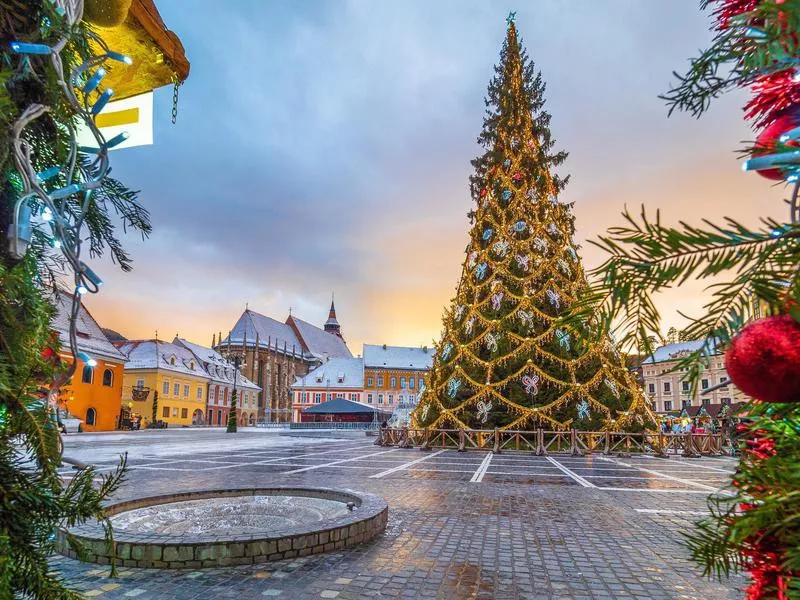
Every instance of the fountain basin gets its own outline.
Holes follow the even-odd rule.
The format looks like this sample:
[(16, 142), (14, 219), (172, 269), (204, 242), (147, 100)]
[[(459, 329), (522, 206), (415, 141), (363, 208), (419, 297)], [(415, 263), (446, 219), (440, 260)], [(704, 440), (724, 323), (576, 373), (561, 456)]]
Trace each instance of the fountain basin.
[[(121, 502), (107, 507), (114, 529), (115, 546), (113, 553), (119, 565), (131, 567), (180, 569), (252, 564), (303, 556), (351, 547), (374, 538), (385, 529), (388, 516), (388, 504), (377, 496), (349, 490), (318, 488), (271, 487), (269, 488), (209, 490), (178, 493)], [(84, 560), (108, 565), (113, 551), (105, 542), (102, 525), (89, 522), (68, 531), (84, 545)], [(76, 559), (77, 553), (67, 544), (65, 531), (60, 531), (57, 540), (58, 552)]]

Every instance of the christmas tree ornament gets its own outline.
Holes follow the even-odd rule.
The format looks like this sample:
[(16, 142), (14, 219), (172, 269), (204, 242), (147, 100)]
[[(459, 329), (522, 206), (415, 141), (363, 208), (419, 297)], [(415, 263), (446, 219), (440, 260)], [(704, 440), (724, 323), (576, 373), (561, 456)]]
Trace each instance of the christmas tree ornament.
[(514, 183), (518, 183), (522, 181), (523, 177), (522, 173), (517, 171), (512, 176), (512, 180)]
[(502, 199), (504, 202), (508, 202), (511, 198), (513, 194), (512, 191), (508, 189), (504, 189), (502, 192)]
[(529, 312), (522, 309), (517, 310), (517, 315), (521, 322), (524, 326), (529, 327), (533, 324), (533, 315)]
[[(427, 421), (427, 417), (429, 412), (430, 406), (428, 403), (427, 405), (423, 406), (422, 410), (421, 411), (421, 419), (423, 422)], [(421, 394), (422, 392), (424, 390), (421, 390)]]
[(513, 137), (511, 141), (511, 148), (513, 149), (517, 149), (519, 145), (519, 142), (518, 138), (514, 137)]
[(579, 419), (587, 419), (590, 415), (590, 407), (588, 401), (584, 399), (577, 405), (577, 413)]
[(453, 349), (453, 345), (449, 342), (444, 345), (442, 352), (442, 359), (446, 361), (450, 355)]
[(453, 378), (449, 380), (448, 385), (448, 394), (452, 399), (457, 395), (459, 390), (461, 386), (461, 380)]
[(570, 351), (570, 335), (565, 330), (557, 329), (555, 333), (558, 341), (559, 345), (563, 348), (568, 352)]
[(520, 268), (527, 272), (529, 270), (529, 266), (530, 256), (526, 255), (516, 254), (515, 259)]
[(462, 318), (466, 309), (467, 308), (463, 305), (459, 305), (456, 309), (455, 314), (455, 319), (459, 322)]
[(538, 395), (538, 386), (540, 379), (537, 373), (531, 376), (527, 375), (522, 376), (521, 380), (525, 390), (526, 394), (535, 396)]
[(605, 378), (604, 381), (605, 385), (615, 394), (617, 394), (618, 390), (616, 382), (609, 378)]
[(480, 197), (483, 198), (488, 194), (488, 189), (485, 187), (481, 189), (480, 193)]
[(534, 245), (536, 251), (541, 253), (545, 252), (548, 248), (548, 244), (544, 239), (540, 237), (536, 237), (533, 241)]
[(477, 259), (477, 252), (473, 251), (468, 255), (468, 264), (470, 268), (474, 267), (476, 265)]
[(481, 280), (485, 277), (486, 273), (488, 267), (486, 263), (481, 263), (475, 267), (475, 273), (477, 280)]
[(560, 309), (560, 295), (555, 291), (549, 288), (546, 292), (547, 297), (550, 302), (556, 309)]
[(132, 0), (84, 0), (84, 19), (95, 25), (108, 28), (115, 27), (123, 23), (128, 15)]
[(548, 226), (547, 230), (552, 236), (556, 237), (560, 237), (560, 232), (555, 224), (551, 222)]
[(567, 250), (571, 257), (573, 261), (573, 262), (577, 263), (578, 261), (578, 257), (573, 247), (569, 246), (568, 245)]
[(559, 258), (556, 262), (558, 268), (566, 275), (570, 275), (571, 271), (567, 262), (563, 259)]
[(499, 292), (492, 295), (491, 298), (492, 308), (496, 311), (500, 309), (504, 295), (504, 292)]
[(497, 242), (493, 245), (493, 249), (501, 258), (505, 256), (509, 248), (509, 243), (504, 240)]
[(490, 332), (486, 335), (485, 340), (487, 348), (490, 352), (496, 352), (498, 348), (498, 340), (495, 334)]
[(466, 331), (467, 335), (471, 335), (474, 327), (475, 319), (476, 318), (472, 317), (466, 322), (465, 329), (465, 333)]
[[(781, 140), (781, 136), (800, 126), (800, 106), (791, 106), (783, 111), (771, 122), (767, 125), (757, 137), (752, 154), (755, 157), (763, 155), (769, 155), (779, 151), (781, 145), (798, 147), (797, 140), (791, 139)], [(782, 181), (793, 173), (792, 167), (784, 168), (771, 168), (755, 169), (758, 174), (768, 179)], [(794, 165), (795, 170), (800, 165)]]
[(532, 201), (532, 202), (536, 200), (536, 191), (534, 188), (530, 188), (527, 192), (526, 196), (528, 200)]
[(486, 423), (489, 413), (492, 408), (491, 402), (478, 401), (476, 406), (478, 413), (478, 419), (482, 425), (483, 424)]
[(505, 159), (503, 163), (503, 165), (505, 168), (509, 168), (511, 165), (511, 160), (509, 159)]
[(800, 402), (800, 323), (788, 315), (763, 318), (748, 325), (733, 339), (725, 355), (725, 365), (732, 382), (744, 393), (763, 402), (778, 403)]
[(493, 230), (490, 228), (488, 228), (483, 231), (482, 238), (484, 241), (488, 241), (492, 238)]
[(518, 220), (520, 221), (515, 222), (513, 226), (513, 230), (518, 233), (521, 233), (527, 230), (527, 223), (522, 220)]
[(550, 199), (551, 204), (558, 204), (558, 200), (557, 196), (553, 194), (549, 196), (549, 201)]

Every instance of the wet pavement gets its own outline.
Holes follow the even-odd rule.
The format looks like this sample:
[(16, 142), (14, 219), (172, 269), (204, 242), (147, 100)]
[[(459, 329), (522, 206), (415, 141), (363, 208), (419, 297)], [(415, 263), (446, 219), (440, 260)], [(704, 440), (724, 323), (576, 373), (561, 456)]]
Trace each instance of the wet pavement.
[(208, 570), (170, 571), (122, 568), (117, 579), (106, 578), (108, 568), (58, 557), (52, 565), (88, 597), (109, 598), (368, 598), (740, 598), (741, 577), (722, 584), (701, 578), (689, 559), (680, 534), (706, 513), (705, 497), (724, 484), (736, 466), (731, 458), (685, 458), (533, 456), (509, 451), (495, 456), (484, 452), (428, 451), (377, 447), (363, 434), (321, 434), (300, 437), (249, 431), (226, 437), (222, 432), (201, 430), (189, 432), (134, 432), (127, 437), (95, 435), (68, 437), (65, 455), (90, 456), (101, 469), (110, 467), (121, 448), (132, 448), (128, 478), (117, 499), (123, 499), (208, 488), (286, 485), (337, 487), (379, 494), (389, 502), (389, 524), (384, 535), (355, 549), (255, 566)]

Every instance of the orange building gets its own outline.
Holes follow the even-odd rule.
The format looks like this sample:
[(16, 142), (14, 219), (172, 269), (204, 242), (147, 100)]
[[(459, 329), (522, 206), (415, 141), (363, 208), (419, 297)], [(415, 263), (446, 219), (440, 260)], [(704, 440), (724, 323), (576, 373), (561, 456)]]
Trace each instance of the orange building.
[[(116, 349), (107, 338), (98, 324), (82, 304), (76, 321), (76, 332), (79, 352), (84, 353), (89, 357), (90, 365), (79, 358), (74, 375), (68, 383), (62, 387), (59, 397), (59, 409), (83, 421), (82, 430), (87, 431), (114, 431), (117, 427), (121, 406), (123, 376), (125, 356)], [(61, 345), (61, 359), (69, 363), (74, 360), (69, 346), (69, 318), (71, 310), (72, 298), (69, 294), (60, 294), (55, 298), (56, 314), (52, 326), (59, 334)]]
[(410, 408), (416, 405), (423, 387), (423, 380), (432, 364), (433, 350), (426, 347), (419, 348), (363, 344), (364, 366), (364, 389), (367, 404), (383, 409)]

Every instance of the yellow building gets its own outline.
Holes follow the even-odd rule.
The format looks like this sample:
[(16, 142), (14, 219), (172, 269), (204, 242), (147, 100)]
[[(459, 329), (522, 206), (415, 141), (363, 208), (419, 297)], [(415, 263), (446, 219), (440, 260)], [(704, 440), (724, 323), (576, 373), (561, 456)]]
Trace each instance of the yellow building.
[[(76, 333), (79, 356), (75, 372), (70, 381), (61, 388), (58, 399), (59, 409), (83, 421), (81, 428), (85, 431), (112, 431), (117, 428), (122, 393), (124, 356), (113, 346), (89, 312), (81, 304), (76, 321)], [(61, 345), (60, 358), (68, 363), (74, 361), (69, 344), (69, 321), (72, 304), (72, 295), (59, 294), (55, 297), (56, 313), (52, 326), (59, 334)]]
[(398, 407), (412, 407), (417, 404), (422, 388), (423, 379), (432, 365), (433, 350), (426, 347), (419, 348), (364, 344), (363, 348), (364, 362), (364, 392), (367, 404), (374, 404), (377, 408), (392, 410)]
[(153, 421), (153, 405), (156, 400), (156, 421), (163, 421), (172, 426), (190, 426), (204, 423), (209, 376), (202, 364), (193, 353), (183, 346), (159, 340), (134, 340), (118, 343), (118, 348), (127, 358), (124, 369), (124, 377), (122, 389), (122, 404), (131, 411), (133, 416), (142, 417), (142, 428)]

